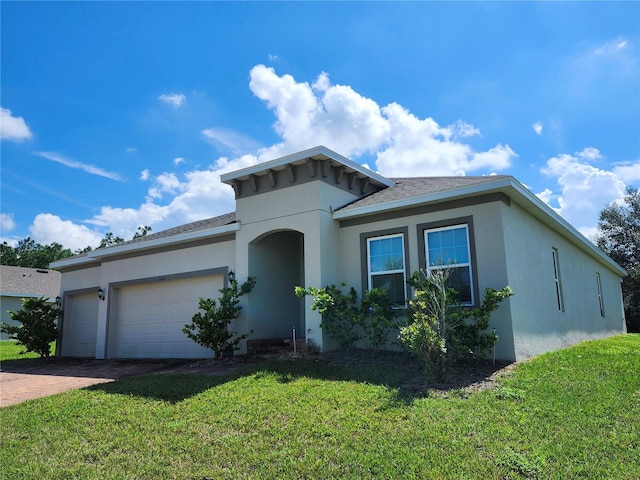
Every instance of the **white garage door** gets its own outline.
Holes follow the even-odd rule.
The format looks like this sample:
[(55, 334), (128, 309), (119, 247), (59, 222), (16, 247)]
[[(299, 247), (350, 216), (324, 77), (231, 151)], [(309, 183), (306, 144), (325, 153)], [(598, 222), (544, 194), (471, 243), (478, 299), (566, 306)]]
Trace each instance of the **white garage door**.
[(99, 300), (96, 292), (92, 292), (79, 295), (65, 295), (62, 341), (62, 356), (81, 357), (90, 357), (95, 358), (96, 350), (97, 321), (98, 317), (98, 304)]
[(187, 337), (182, 331), (185, 324), (190, 323), (192, 316), (199, 311), (199, 298), (217, 298), (219, 294), (218, 290), (223, 287), (223, 276), (219, 275), (186, 279), (156, 282), (133, 286), (120, 287), (118, 298), (118, 310), (116, 326), (116, 358), (198, 358), (211, 357), (213, 352), (200, 346)]

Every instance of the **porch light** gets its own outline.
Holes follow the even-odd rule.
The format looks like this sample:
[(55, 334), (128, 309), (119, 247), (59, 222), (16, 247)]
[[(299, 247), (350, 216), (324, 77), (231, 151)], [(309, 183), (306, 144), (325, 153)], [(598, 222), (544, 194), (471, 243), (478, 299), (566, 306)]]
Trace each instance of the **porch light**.
[(99, 288), (98, 293), (98, 297), (99, 299), (104, 301), (105, 300), (105, 296), (104, 291), (102, 288)]
[(230, 282), (233, 282), (235, 279), (235, 274), (231, 269), (228, 273), (228, 278)]

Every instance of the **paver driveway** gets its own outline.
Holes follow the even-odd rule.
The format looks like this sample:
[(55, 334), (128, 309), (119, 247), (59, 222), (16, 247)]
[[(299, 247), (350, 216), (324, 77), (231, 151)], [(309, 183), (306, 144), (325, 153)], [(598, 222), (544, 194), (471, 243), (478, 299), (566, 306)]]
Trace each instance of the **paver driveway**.
[(221, 375), (233, 372), (253, 362), (234, 364), (218, 364), (210, 362), (197, 362), (193, 360), (104, 360), (53, 358), (45, 360), (31, 359), (4, 362), (0, 368), (0, 408), (27, 400), (51, 395), (69, 390), (112, 381), (129, 376), (156, 373), (195, 373)]

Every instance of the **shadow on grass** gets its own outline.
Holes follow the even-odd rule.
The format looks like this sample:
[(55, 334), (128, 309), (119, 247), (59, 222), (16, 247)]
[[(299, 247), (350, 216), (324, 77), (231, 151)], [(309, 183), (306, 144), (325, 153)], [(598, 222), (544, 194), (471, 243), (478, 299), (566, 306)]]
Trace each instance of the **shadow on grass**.
[(492, 386), (497, 372), (510, 364), (504, 362), (494, 365), (488, 362), (478, 364), (458, 365), (451, 369), (447, 382), (437, 383), (429, 380), (430, 376), (415, 358), (401, 352), (375, 352), (363, 350), (353, 350), (314, 355), (267, 360), (238, 370), (233, 373), (225, 375), (189, 373), (185, 374), (157, 374), (129, 377), (110, 383), (94, 385), (86, 389), (114, 394), (143, 397), (175, 403), (179, 402), (241, 377), (259, 377), (274, 376), (283, 384), (293, 382), (301, 378), (310, 378), (331, 381), (350, 381), (386, 387), (394, 392), (394, 400), (404, 404), (411, 404), (415, 399), (431, 396), (464, 398), (471, 392)]

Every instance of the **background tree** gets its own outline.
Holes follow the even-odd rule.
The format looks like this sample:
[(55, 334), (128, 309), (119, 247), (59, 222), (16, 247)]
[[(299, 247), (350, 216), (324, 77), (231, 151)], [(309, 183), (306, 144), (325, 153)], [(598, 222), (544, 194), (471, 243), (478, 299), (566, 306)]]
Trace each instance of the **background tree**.
[(628, 332), (640, 332), (640, 194), (638, 190), (633, 188), (628, 188), (622, 205), (612, 203), (600, 212), (598, 225), (599, 231), (596, 237), (596, 242), (599, 248), (626, 270), (628, 274), (622, 281), (622, 291)]
[[(55, 242), (49, 245), (36, 243), (33, 239), (27, 237), (19, 241), (15, 247), (10, 246), (6, 241), (0, 244), (0, 264), (4, 265), (48, 269), (51, 262), (58, 261), (76, 255), (89, 252), (94, 249), (90, 246), (73, 251)], [(112, 232), (108, 232), (101, 241), (98, 249), (125, 242), (123, 238), (114, 235)], [(145, 237), (151, 230), (151, 226), (139, 226), (133, 238)]]

